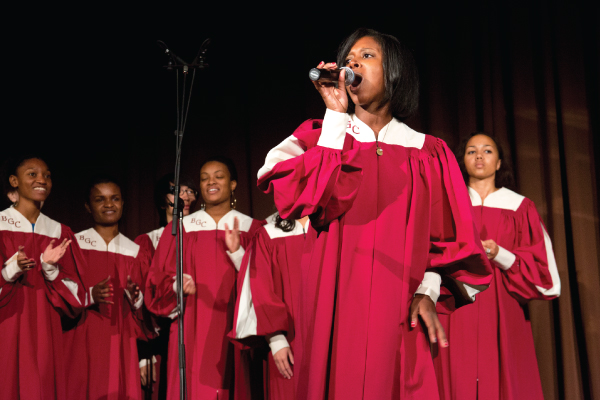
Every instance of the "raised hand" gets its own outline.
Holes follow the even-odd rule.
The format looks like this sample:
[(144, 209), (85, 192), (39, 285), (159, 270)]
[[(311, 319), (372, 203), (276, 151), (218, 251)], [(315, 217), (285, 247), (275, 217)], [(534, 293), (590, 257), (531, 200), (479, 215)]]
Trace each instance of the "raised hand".
[(24, 246), (19, 246), (18, 250), (17, 259), (17, 264), (20, 269), (25, 272), (30, 270), (35, 267), (35, 260), (32, 258), (28, 258), (25, 252), (24, 251)]
[(114, 304), (114, 302), (105, 299), (112, 296), (113, 296), (114, 292), (113, 285), (109, 283), (110, 278), (111, 280), (110, 274), (106, 279), (102, 281), (95, 285), (92, 289), (92, 298), (96, 304), (102, 303), (109, 304)]
[[(345, 83), (345, 70), (340, 71), (337, 87), (331, 82), (325, 82), (313, 81), (314, 86), (322, 97), (327, 108), (337, 112), (346, 113), (348, 108), (348, 98)], [(338, 68), (337, 64), (334, 62), (325, 64), (322, 60), (316, 68), (321, 69), (334, 70)]]
[(64, 239), (62, 243), (56, 247), (52, 247), (55, 241), (53, 238), (45, 250), (42, 256), (43, 261), (48, 264), (54, 265), (62, 258), (71, 242), (71, 240)]
[(481, 242), (486, 252), (487, 257), (489, 260), (493, 260), (498, 254), (499, 250), (499, 247), (494, 240), (490, 239)]
[(422, 294), (416, 294), (411, 304), (410, 314), (411, 324), (411, 329), (413, 329), (417, 326), (419, 315), (426, 326), (428, 335), (431, 343), (435, 343), (439, 341), (442, 347), (448, 347), (449, 344), (444, 330), (438, 318), (434, 302), (432, 300), (428, 295)]
[(293, 354), (290, 347), (284, 347), (278, 351), (273, 355), (274, 361), (279, 371), (285, 379), (289, 379), (293, 376), (293, 372), (291, 367), (294, 363), (294, 359)]
[(138, 299), (140, 294), (140, 289), (138, 284), (134, 283), (131, 279), (130, 275), (128, 275), (127, 278), (127, 286), (126, 290), (128, 291), (134, 304)]
[(231, 231), (227, 223), (224, 224), (225, 230), (225, 242), (228, 248), (231, 253), (235, 253), (240, 247), (240, 239), (239, 222), (237, 217), (234, 217), (234, 223), (233, 228)]

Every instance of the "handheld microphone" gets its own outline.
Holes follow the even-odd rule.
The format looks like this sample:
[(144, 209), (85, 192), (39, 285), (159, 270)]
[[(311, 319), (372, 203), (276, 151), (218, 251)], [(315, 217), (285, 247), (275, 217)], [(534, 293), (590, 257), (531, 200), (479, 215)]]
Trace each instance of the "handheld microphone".
[(324, 69), (312, 68), (309, 72), (309, 78), (314, 81), (333, 83), (338, 81), (340, 72), (342, 69), (346, 71), (345, 80), (345, 86), (352, 85), (353, 83), (360, 84), (362, 77), (360, 74), (354, 72), (351, 68), (347, 67), (342, 67), (335, 70), (328, 70)]

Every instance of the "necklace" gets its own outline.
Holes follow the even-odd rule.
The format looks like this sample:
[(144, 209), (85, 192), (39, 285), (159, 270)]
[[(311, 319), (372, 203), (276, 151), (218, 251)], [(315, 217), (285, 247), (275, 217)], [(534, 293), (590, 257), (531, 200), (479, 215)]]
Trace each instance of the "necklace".
[[(377, 138), (376, 139), (376, 152), (377, 156), (382, 156), (383, 152), (383, 149), (379, 147), (379, 142)], [(382, 143), (384, 140), (390, 125), (392, 121), (390, 121), (387, 126), (383, 136), (382, 139)]]

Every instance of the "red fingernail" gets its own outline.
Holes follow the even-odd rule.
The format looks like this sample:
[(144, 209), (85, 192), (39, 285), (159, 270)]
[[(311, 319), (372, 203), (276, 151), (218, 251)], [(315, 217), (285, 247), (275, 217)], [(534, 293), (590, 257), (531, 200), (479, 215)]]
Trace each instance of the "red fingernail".
[(412, 328), (416, 327), (416, 321), (411, 321), (411, 327), (414, 327)]
[(332, 65), (336, 65), (335, 61), (334, 63), (333, 61)]
[(322, 60), (319, 64), (319, 66), (324, 64), (324, 63)]
[(449, 345), (448, 341), (444, 341), (443, 343), (443, 347), (448, 347)]

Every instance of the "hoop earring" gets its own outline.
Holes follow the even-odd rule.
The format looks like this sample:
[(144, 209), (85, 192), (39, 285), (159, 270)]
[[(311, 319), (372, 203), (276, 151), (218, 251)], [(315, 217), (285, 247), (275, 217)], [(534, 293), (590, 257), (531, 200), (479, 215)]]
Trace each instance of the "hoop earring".
[(236, 200), (235, 196), (234, 191), (232, 191), (230, 201), (230, 205), (232, 209), (236, 209), (237, 200)]

